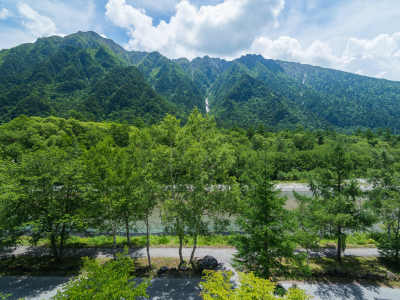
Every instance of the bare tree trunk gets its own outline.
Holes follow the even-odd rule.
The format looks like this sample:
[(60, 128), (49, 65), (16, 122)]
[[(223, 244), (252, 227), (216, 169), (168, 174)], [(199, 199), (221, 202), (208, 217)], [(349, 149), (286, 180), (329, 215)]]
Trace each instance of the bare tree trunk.
[(182, 252), (183, 242), (183, 238), (181, 234), (179, 236), (179, 254), (180, 262), (179, 266), (182, 266), (180, 265), (184, 264), (184, 262)]
[(194, 244), (192, 252), (190, 258), (189, 263), (192, 263), (193, 257), (194, 259), (194, 254), (197, 247), (197, 241), (198, 233), (196, 232), (194, 236)]
[(64, 244), (65, 236), (65, 232), (66, 226), (67, 225), (63, 224), (61, 235), (60, 242), (59, 259), (60, 262), (62, 259)]
[(150, 231), (149, 220), (148, 213), (146, 213), (146, 234), (147, 242), (146, 244), (147, 248), (148, 264), (151, 269), (151, 261), (149, 247), (149, 237)]
[(113, 230), (113, 255), (114, 261), (118, 260), (116, 258), (116, 251), (117, 253), (116, 244), (116, 230)]
[(59, 258), (58, 254), (55, 240), (55, 236), (53, 235), (51, 235), (50, 239), (51, 243), (51, 246), (53, 254), (55, 261), (59, 262)]
[(126, 221), (126, 228), (127, 244), (129, 248), (130, 245), (130, 236), (129, 227), (129, 223), (130, 222)]
[(338, 228), (338, 238), (337, 255), (337, 261), (340, 262), (341, 260), (342, 241), (341, 232), (341, 225), (339, 225)]

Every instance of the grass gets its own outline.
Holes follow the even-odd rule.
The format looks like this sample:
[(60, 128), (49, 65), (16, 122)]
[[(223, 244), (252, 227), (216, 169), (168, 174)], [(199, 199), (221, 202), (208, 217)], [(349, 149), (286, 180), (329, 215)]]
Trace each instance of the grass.
[[(112, 247), (113, 241), (113, 237), (101, 235), (102, 236), (90, 237), (84, 237), (72, 236), (65, 245), (66, 248), (75, 248)], [(211, 247), (233, 247), (234, 235), (225, 236), (215, 234), (207, 236), (199, 236), (196, 244), (200, 247), (204, 246)], [(150, 245), (154, 247), (177, 247), (179, 244), (179, 240), (177, 236), (160, 235), (162, 236), (154, 235), (150, 235)], [(130, 247), (142, 247), (146, 245), (146, 236), (130, 237)], [(117, 236), (117, 247), (122, 247), (127, 245), (127, 237)], [(184, 239), (184, 246), (193, 246), (193, 238), (189, 237)], [(47, 240), (40, 240), (37, 246), (42, 246), (49, 247), (51, 243)], [(21, 241), (21, 245), (29, 245), (29, 239), (25, 236)]]
[[(0, 272), (0, 276), (8, 275), (19, 276), (76, 276), (82, 273), (84, 262), (84, 258), (74, 257), (64, 257), (61, 262), (57, 262), (50, 256), (34, 256), (30, 257), (26, 256), (21, 256), (17, 257), (14, 257), (4, 260), (0, 264)], [(162, 266), (173, 267), (178, 267), (179, 263), (179, 257), (151, 257), (152, 269), (147, 269), (148, 263), (147, 257), (135, 258), (133, 260), (135, 268), (141, 267), (146, 272), (141, 272), (139, 276), (154, 276), (154, 270), (159, 270)], [(110, 258), (95, 258), (95, 261), (101, 265), (105, 264), (112, 259)], [(1, 266), (7, 266), (3, 269)], [(133, 274), (136, 270), (132, 270)]]
[[(377, 247), (375, 239), (377, 239), (378, 238), (376, 233), (360, 232), (354, 232), (354, 233), (346, 237), (346, 247), (349, 248), (375, 248)], [(321, 247), (330, 248), (336, 247), (337, 243), (337, 239), (333, 237), (329, 237), (322, 239), (320, 242)]]
[[(111, 236), (102, 236), (90, 237), (84, 237), (72, 236), (65, 245), (66, 248), (107, 248), (112, 247), (113, 239)], [(234, 247), (235, 234), (222, 236), (223, 235), (214, 234), (206, 236), (202, 235), (198, 237), (197, 246), (200, 247), (225, 248)], [(346, 246), (348, 248), (375, 248), (377, 247), (375, 239), (378, 238), (376, 233), (360, 233), (356, 232), (347, 237)], [(163, 235), (150, 235), (150, 245), (153, 247), (179, 247), (179, 240), (177, 236)], [(130, 247), (142, 247), (146, 246), (146, 236), (136, 236), (130, 238)], [(336, 248), (337, 242), (336, 238), (328, 236), (320, 241), (320, 246), (323, 248)], [(117, 236), (117, 247), (122, 247), (128, 244), (126, 237), (121, 236)], [(184, 247), (189, 247), (193, 246), (193, 238), (187, 236), (184, 240)], [(50, 245), (49, 240), (40, 240), (37, 246), (49, 247)], [(29, 245), (29, 241), (28, 237), (24, 237), (21, 241), (21, 245)]]
[[(393, 264), (378, 257), (343, 257), (341, 262), (337, 262), (334, 258), (310, 258), (309, 263), (312, 272), (317, 271), (326, 271), (336, 269), (343, 272), (350, 271), (354, 273), (365, 274), (369, 273), (386, 275), (386, 271), (390, 271), (400, 277), (400, 268), (396, 268)], [(326, 276), (323, 278), (315, 278), (316, 281), (345, 282), (356, 282), (355, 278), (344, 277)], [(400, 287), (400, 282), (386, 280), (380, 281), (373, 281), (369, 279), (362, 279), (358, 282), (382, 285), (380, 284), (396, 287)]]

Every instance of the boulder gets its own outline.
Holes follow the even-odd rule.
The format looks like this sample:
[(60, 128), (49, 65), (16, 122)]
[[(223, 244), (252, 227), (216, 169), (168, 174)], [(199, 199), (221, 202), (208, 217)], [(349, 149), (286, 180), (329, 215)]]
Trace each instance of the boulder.
[(377, 279), (380, 280), (384, 280), (385, 278), (386, 277), (382, 274), (376, 274)]
[(399, 280), (398, 276), (397, 276), (391, 272), (389, 271), (387, 271), (386, 275), (389, 280), (393, 280), (397, 281)]
[(163, 274), (169, 271), (169, 268), (166, 266), (162, 266), (158, 271), (159, 274)]
[(175, 267), (171, 267), (170, 270), (172, 272), (178, 272), (178, 269)]
[(202, 270), (206, 269), (209, 270), (213, 270), (217, 268), (218, 266), (218, 261), (213, 257), (208, 255), (203, 258), (198, 260), (198, 269)]
[(327, 273), (323, 271), (319, 271), (319, 277), (324, 277), (326, 274)]
[(365, 275), (363, 274), (357, 273), (356, 276), (357, 279), (364, 279), (365, 277)]

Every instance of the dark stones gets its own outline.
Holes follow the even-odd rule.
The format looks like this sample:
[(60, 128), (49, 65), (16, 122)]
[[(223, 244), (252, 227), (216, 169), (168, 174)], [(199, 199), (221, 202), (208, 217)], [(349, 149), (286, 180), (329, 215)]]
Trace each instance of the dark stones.
[(208, 255), (203, 258), (198, 260), (197, 262), (198, 264), (197, 268), (200, 270), (205, 270), (205, 269), (209, 270), (213, 270), (217, 268), (218, 266), (218, 261), (213, 257)]
[(185, 266), (181, 266), (180, 268), (179, 266), (179, 271), (183, 272), (187, 272), (189, 269), (189, 268)]
[(178, 272), (178, 269), (175, 267), (171, 267), (170, 270), (172, 272)]
[(170, 269), (166, 266), (162, 266), (158, 271), (159, 274), (164, 274), (168, 272), (169, 270)]

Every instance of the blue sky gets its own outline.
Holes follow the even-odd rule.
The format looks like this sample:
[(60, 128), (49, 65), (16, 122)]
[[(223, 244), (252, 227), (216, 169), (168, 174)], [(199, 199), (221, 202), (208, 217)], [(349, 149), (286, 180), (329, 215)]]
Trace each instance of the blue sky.
[(364, 75), (400, 81), (400, 0), (338, 0), (334, 1), (308, 0), (164, 0), (153, 1), (145, 0), (73, 0), (66, 1), (56, 0), (25, 0), (21, 1), (1, 0), (0, 5), (0, 49), (13, 47), (22, 43), (33, 42), (39, 37), (56, 34), (65, 35), (80, 31), (92, 30), (113, 40), (129, 50), (148, 51), (157, 51), (170, 58), (186, 57), (190, 59), (206, 55), (223, 58), (230, 60), (248, 53), (260, 54), (267, 58), (299, 62), (347, 71)]

